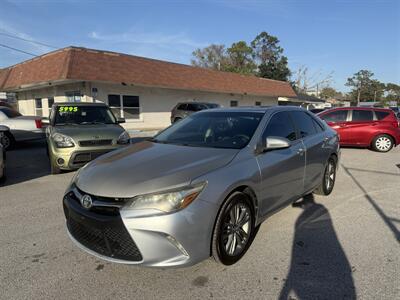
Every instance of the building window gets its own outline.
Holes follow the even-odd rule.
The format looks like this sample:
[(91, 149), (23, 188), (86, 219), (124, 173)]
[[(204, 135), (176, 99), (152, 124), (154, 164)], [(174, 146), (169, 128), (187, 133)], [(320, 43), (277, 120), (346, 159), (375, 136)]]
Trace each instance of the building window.
[(119, 117), (127, 119), (140, 119), (140, 107), (139, 96), (125, 95), (110, 94), (108, 97), (108, 104), (116, 117)]
[(49, 114), (50, 116), (52, 106), (54, 103), (54, 99), (53, 97), (49, 97), (48, 100), (48, 108)]
[(70, 91), (65, 93), (67, 100), (67, 102), (80, 102), (81, 100), (81, 92), (79, 91)]
[(238, 101), (234, 100), (230, 101), (230, 106), (233, 107), (237, 107), (238, 105)]
[(256, 101), (255, 104), (255, 106), (261, 106), (261, 102), (260, 101)]
[(35, 115), (38, 116), (42, 116), (43, 114), (42, 102), (42, 98), (35, 98)]

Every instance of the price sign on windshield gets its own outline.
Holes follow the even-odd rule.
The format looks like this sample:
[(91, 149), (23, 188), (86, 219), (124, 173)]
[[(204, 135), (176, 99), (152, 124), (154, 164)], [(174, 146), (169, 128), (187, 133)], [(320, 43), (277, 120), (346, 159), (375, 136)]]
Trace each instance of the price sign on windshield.
[(78, 107), (76, 106), (60, 106), (59, 108), (59, 112), (65, 112), (63, 113), (70, 112), (78, 112)]

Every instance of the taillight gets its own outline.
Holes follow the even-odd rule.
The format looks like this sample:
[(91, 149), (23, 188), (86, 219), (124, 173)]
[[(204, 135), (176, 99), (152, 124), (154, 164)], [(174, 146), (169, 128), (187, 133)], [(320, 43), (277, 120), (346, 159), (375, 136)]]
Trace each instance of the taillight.
[(35, 119), (36, 128), (40, 129), (41, 127), (42, 129), (42, 120), (38, 119)]

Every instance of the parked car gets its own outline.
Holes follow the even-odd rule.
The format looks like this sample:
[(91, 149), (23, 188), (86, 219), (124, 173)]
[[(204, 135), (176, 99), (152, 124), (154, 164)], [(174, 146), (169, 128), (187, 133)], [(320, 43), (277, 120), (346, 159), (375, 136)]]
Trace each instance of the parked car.
[(236, 263), (247, 251), (261, 223), (269, 216), (303, 196), (314, 191), (327, 196), (333, 191), (340, 152), (337, 133), (314, 115), (301, 108), (276, 106), (268, 108), (248, 108), (216, 109), (198, 112), (167, 128), (149, 141), (144, 141), (102, 156), (78, 171), (62, 199), (69, 235), (76, 244), (89, 253), (112, 262), (162, 267), (194, 265), (212, 255), (216, 261), (229, 265)]
[(318, 116), (325, 121), (334, 129), (339, 133), (340, 139), (341, 146), (347, 146), (370, 147), (375, 150), (381, 152), (387, 152), (400, 143), (400, 123), (391, 109), (373, 108), (347, 107), (345, 108), (337, 108), (322, 112)]
[(310, 109), (309, 111), (315, 114), (321, 113), (322, 112), (326, 110), (326, 108), (313, 108), (315, 109)]
[(130, 138), (128, 133), (119, 124), (124, 122), (124, 119), (117, 119), (107, 105), (103, 103), (85, 103), (56, 103), (52, 107), (49, 124), (46, 130), (46, 136), (51, 169), (51, 174), (57, 174), (64, 170), (72, 170), (80, 168), (88, 162), (107, 152), (117, 149), (130, 143)]
[(14, 110), (4, 106), (0, 106), (0, 125), (6, 126), (10, 130), (3, 139), (3, 146), (7, 149), (11, 148), (18, 142), (35, 140), (39, 139), (43, 139), (45, 136), (43, 125), (41, 117), (33, 116), (23, 116), (18, 112)]
[(4, 146), (3, 146), (5, 134), (9, 133), (9, 129), (7, 127), (3, 126), (0, 125), (0, 182), (2, 182), (5, 178), (5, 171), (6, 165), (5, 167), (6, 159), (6, 150)]
[(199, 102), (182, 102), (180, 103), (179, 103), (172, 109), (171, 114), (171, 123), (174, 123), (181, 120), (186, 117), (196, 112), (207, 109), (219, 108), (220, 106), (221, 105), (215, 103)]
[(13, 106), (10, 104), (4, 101), (0, 101), (0, 107), (7, 107), (11, 109), (13, 109)]

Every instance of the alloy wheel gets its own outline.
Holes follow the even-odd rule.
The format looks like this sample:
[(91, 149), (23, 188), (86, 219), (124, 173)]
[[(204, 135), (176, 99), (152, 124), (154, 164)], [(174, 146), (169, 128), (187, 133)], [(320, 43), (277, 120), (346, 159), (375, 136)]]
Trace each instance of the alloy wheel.
[(336, 173), (334, 161), (330, 160), (327, 167), (326, 166), (325, 175), (325, 187), (327, 192), (330, 193), (333, 188), (334, 182), (335, 184), (335, 179)]
[(6, 135), (4, 135), (1, 140), (1, 143), (6, 150), (10, 147), (11, 143), (10, 137)]
[(251, 212), (249, 206), (244, 203), (238, 203), (232, 206), (226, 215), (223, 224), (222, 223), (221, 241), (224, 247), (224, 251), (227, 255), (232, 256), (236, 256), (241, 254), (245, 248), (250, 238), (251, 234)]

